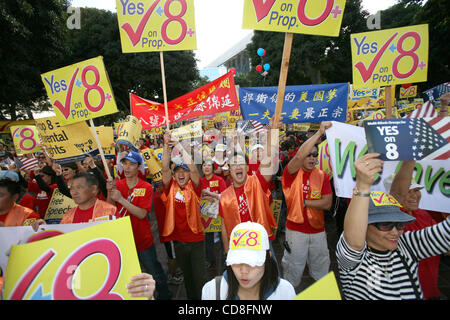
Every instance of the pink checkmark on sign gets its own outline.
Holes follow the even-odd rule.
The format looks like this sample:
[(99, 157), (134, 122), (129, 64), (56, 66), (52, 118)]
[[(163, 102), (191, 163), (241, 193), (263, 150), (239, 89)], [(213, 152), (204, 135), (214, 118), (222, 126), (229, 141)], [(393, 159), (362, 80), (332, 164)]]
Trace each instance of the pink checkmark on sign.
[(140, 40), (145, 27), (151, 15), (155, 8), (158, 4), (160, 0), (156, 0), (152, 5), (146, 12), (144, 16), (142, 18), (137, 27), (136, 31), (134, 31), (130, 24), (128, 22), (123, 24), (121, 27), (127, 34), (134, 47)]
[(260, 21), (267, 16), (272, 7), (276, 0), (252, 0), (255, 11), (256, 17), (258, 22)]

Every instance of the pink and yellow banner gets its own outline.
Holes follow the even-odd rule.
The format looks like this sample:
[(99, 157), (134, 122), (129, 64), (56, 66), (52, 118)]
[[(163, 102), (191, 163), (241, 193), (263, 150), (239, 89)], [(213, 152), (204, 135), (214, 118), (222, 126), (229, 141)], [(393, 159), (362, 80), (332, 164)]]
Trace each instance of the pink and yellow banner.
[(3, 298), (10, 300), (117, 300), (132, 299), (125, 289), (131, 277), (141, 272), (135, 246), (129, 216), (115, 221), (102, 223), (94, 226), (64, 234), (59, 233), (54, 237), (12, 247), (6, 271)]
[(32, 125), (21, 125), (19, 126), (14, 126), (10, 127), (14, 146), (15, 150), (18, 155), (22, 155), (37, 152), (42, 152), (40, 145), (40, 140), (36, 126)]
[(339, 34), (346, 1), (344, 0), (282, 0), (244, 0), (243, 28), (259, 30), (307, 34), (315, 35), (332, 36), (337, 37)]

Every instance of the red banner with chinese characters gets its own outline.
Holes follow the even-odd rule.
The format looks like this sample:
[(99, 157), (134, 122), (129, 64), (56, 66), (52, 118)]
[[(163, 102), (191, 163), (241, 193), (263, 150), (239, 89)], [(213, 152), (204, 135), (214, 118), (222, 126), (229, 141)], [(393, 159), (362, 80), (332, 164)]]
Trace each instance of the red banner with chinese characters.
[[(220, 113), (238, 109), (239, 105), (234, 80), (235, 71), (232, 70), (223, 76), (189, 93), (168, 102), (168, 114), (170, 123), (191, 119), (199, 116)], [(132, 115), (139, 119), (142, 125), (142, 130), (160, 127), (165, 125), (165, 110), (164, 105), (150, 100), (145, 99), (130, 93), (130, 98)]]

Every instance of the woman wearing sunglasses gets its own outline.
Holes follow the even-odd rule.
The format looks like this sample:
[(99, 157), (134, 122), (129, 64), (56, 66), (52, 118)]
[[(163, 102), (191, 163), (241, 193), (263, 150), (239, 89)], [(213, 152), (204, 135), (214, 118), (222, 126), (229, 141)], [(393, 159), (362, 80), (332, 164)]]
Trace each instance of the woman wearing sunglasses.
[(405, 233), (406, 224), (415, 220), (415, 218), (400, 210), (400, 204), (391, 195), (380, 192), (369, 192), (376, 174), (382, 171), (383, 162), (377, 158), (379, 154), (373, 153), (365, 155), (354, 163), (356, 171), (356, 186), (353, 191), (353, 196), (346, 214), (344, 224), (344, 231), (338, 242), (336, 252), (343, 294), (345, 299), (362, 299), (367, 300), (384, 299), (388, 300), (423, 299), (423, 295), (418, 278), (418, 261), (432, 256), (441, 254), (450, 250), (450, 217), (439, 224), (420, 230)]

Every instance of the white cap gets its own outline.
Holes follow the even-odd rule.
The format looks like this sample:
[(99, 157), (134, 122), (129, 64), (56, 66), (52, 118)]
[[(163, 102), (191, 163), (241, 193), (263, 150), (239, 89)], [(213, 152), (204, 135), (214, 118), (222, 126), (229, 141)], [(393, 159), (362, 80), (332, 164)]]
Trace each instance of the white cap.
[[(393, 173), (383, 180), (383, 183), (385, 187), (386, 192), (389, 193), (390, 191), (391, 186), (395, 177), (395, 174)], [(414, 178), (412, 178), (411, 181), (409, 189), (410, 190), (418, 188), (419, 190), (424, 188), (424, 185), (420, 185), (416, 182)]]
[(229, 249), (226, 261), (227, 266), (238, 264), (247, 264), (253, 267), (256, 266), (261, 266), (265, 263), (266, 257), (266, 251), (269, 250), (269, 240), (267, 232), (264, 227), (260, 224), (252, 222), (245, 222), (237, 225), (232, 231), (230, 236)]

